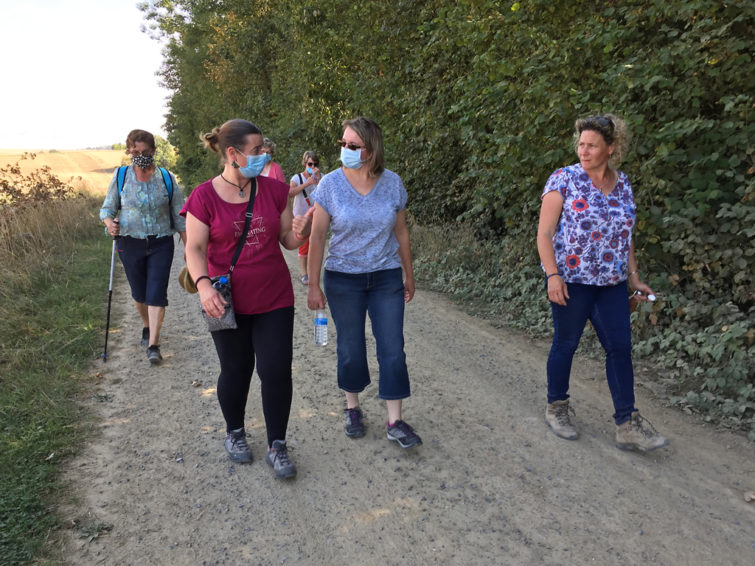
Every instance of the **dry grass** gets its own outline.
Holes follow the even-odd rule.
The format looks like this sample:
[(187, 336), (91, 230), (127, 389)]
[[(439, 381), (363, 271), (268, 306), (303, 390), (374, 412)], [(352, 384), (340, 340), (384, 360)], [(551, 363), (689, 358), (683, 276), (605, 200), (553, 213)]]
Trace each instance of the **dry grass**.
[(0, 167), (10, 163), (19, 162), (23, 174), (27, 174), (34, 170), (49, 166), (54, 174), (64, 181), (74, 178), (72, 185), (78, 189), (86, 191), (96, 195), (104, 195), (112, 178), (114, 169), (119, 166), (124, 155), (124, 150), (82, 150), (60, 151), (38, 151), (34, 160), (21, 160), (24, 151), (3, 149), (0, 153)]

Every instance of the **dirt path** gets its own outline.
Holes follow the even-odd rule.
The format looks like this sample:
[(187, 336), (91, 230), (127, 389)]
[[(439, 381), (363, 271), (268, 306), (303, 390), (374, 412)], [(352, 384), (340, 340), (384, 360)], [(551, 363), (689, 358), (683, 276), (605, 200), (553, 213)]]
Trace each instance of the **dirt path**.
[[(544, 366), (548, 348), (464, 314), (439, 295), (420, 290), (406, 312), (406, 348), (414, 395), (405, 404), (405, 416), (423, 437), (423, 447), (406, 452), (384, 438), (385, 411), (374, 383), (362, 397), (368, 431), (364, 439), (348, 439), (342, 432), (343, 399), (335, 384), (335, 332), (331, 323), (331, 345), (317, 349), (311, 343), (311, 320), (302, 286), (295, 282), (294, 396), (288, 442), (300, 475), (290, 482), (277, 481), (264, 461), (265, 437), (256, 378), (249, 397), (247, 428), (255, 460), (250, 466), (227, 461), (222, 445), (224, 426), (215, 391), (218, 364), (211, 339), (201, 326), (197, 296), (188, 296), (173, 280), (162, 342), (164, 365), (151, 369), (139, 344), (140, 326), (121, 272), (114, 295), (116, 317), (123, 322), (110, 337), (111, 357), (103, 369), (99, 390), (91, 396), (90, 408), (101, 420), (101, 433), (68, 468), (68, 477), (81, 497), (81, 507), (66, 511), (73, 524), (64, 552), (70, 564), (298, 564), (317, 565), (346, 564), (593, 564), (748, 565), (755, 563), (755, 505), (744, 502), (743, 492), (755, 489), (755, 450), (744, 438), (711, 429), (676, 411), (659, 405), (639, 391), (639, 407), (671, 441), (671, 448), (647, 456), (615, 449), (610, 399), (600, 365), (589, 361), (573, 377), (572, 396), (582, 437), (574, 443), (556, 438), (544, 425)], [(296, 275), (296, 253), (286, 253)]]

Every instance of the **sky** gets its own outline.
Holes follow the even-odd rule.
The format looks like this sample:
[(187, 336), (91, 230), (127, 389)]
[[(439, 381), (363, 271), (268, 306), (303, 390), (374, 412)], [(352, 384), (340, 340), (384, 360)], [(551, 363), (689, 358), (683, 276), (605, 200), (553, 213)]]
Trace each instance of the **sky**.
[(167, 112), (166, 101), (171, 92), (159, 86), (160, 79), (156, 74), (162, 63), (162, 45), (140, 30), (144, 24), (143, 13), (136, 8), (137, 0), (0, 0), (0, 53), (2, 57), (0, 88), (0, 149), (82, 149), (124, 143), (129, 130), (140, 128), (165, 137), (163, 126)]

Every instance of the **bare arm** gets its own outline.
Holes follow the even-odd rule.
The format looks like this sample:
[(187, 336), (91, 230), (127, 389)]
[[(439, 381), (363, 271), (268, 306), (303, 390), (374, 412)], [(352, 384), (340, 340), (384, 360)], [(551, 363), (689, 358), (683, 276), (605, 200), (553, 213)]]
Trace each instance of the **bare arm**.
[(330, 215), (322, 208), (320, 204), (315, 203), (313, 210), (313, 216), (309, 247), (307, 271), (309, 275), (308, 294), (308, 307), (311, 309), (324, 308), (326, 301), (324, 294), (321, 288), (320, 282), (324, 251), (328, 230), (330, 226)]
[(312, 214), (308, 211), (307, 215), (301, 216), (293, 217), (289, 202), (281, 216), (281, 229), (279, 235), (279, 242), (287, 249), (297, 249), (309, 236), (311, 228), (311, 218)]
[(627, 260), (628, 276), (627, 281), (631, 289), (640, 293), (642, 293), (635, 297), (640, 301), (648, 301), (648, 295), (654, 294), (653, 290), (645, 283), (641, 281), (638, 270), (638, 265), (635, 254), (634, 240), (632, 239), (630, 246), (628, 261)]
[(404, 274), (404, 288), (405, 286), (404, 298), (406, 303), (412, 300), (415, 292), (415, 284), (412, 261), (409, 232), (406, 220), (406, 213), (404, 208), (397, 214), (394, 232), (399, 244), (398, 253)]
[(564, 306), (569, 297), (567, 286), (560, 275), (556, 262), (552, 239), (556, 230), (563, 206), (563, 198), (558, 191), (551, 191), (542, 198), (541, 209), (537, 235), (537, 246), (540, 258), (547, 276), (557, 274), (547, 278), (548, 299), (557, 304)]
[[(209, 227), (191, 214), (187, 212), (186, 221), (186, 239), (185, 250), (187, 267), (191, 276), (194, 281), (203, 276), (208, 276), (207, 259), (207, 248), (209, 240)], [(217, 290), (213, 288), (211, 282), (204, 277), (197, 285), (202, 307), (210, 317), (220, 318), (225, 311), (226, 302)]]

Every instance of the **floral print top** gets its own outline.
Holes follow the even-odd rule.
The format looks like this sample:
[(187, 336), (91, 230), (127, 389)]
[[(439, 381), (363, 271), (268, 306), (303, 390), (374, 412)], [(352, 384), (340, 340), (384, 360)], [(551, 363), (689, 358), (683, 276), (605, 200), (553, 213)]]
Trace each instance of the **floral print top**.
[[(185, 231), (185, 218), (180, 215), (185, 199), (183, 192), (172, 173), (173, 191), (172, 201), (169, 201), (168, 192), (160, 171), (156, 168), (148, 182), (139, 182), (136, 177), (132, 167), (128, 167), (120, 197), (120, 235), (143, 239), (149, 236), (166, 236)], [(103, 220), (107, 217), (116, 218), (119, 212), (117, 178), (118, 169), (116, 168), (100, 212), (100, 219)], [(174, 223), (171, 229), (171, 215)]]
[(548, 179), (541, 197), (552, 191), (558, 190), (564, 200), (562, 212), (552, 241), (557, 265), (563, 280), (567, 282), (604, 286), (615, 285), (627, 279), (627, 265), (633, 229), (636, 219), (636, 209), (631, 185), (626, 175), (617, 170), (617, 185), (607, 197), (594, 185), (580, 163), (556, 170)]

